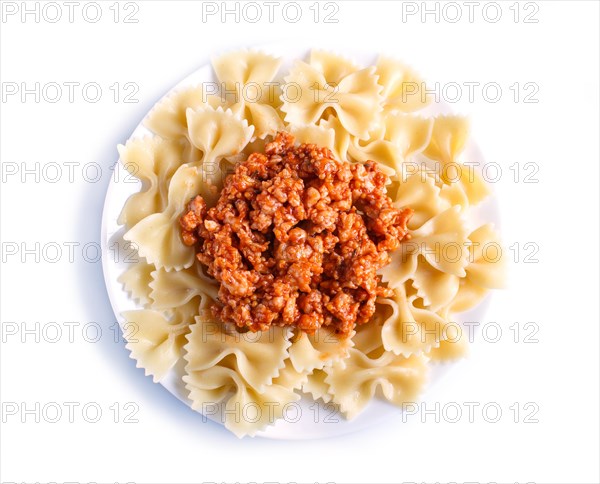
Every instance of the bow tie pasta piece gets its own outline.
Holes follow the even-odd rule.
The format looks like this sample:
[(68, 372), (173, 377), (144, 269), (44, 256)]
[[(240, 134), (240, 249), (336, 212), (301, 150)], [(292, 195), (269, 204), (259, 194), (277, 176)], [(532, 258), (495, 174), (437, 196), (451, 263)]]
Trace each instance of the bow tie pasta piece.
[[(217, 366), (206, 370), (194, 371), (186, 368), (186, 375), (183, 376), (183, 380), (186, 384), (186, 389), (189, 393), (189, 398), (192, 402), (192, 409), (204, 414), (213, 409), (228, 396), (236, 386), (236, 382), (237, 370), (224, 366)], [(184, 357), (186, 361), (189, 351), (185, 353)], [(192, 328), (193, 333), (195, 324)]]
[(443, 184), (450, 185), (460, 185), (470, 205), (475, 205), (479, 203), (489, 195), (489, 188), (478, 171), (471, 166), (464, 165), (458, 161), (458, 157), (462, 152), (468, 139), (469, 127), (467, 119), (460, 116), (437, 116), (434, 121), (430, 143), (423, 151), (424, 156), (435, 162), (439, 177)]
[(419, 254), (418, 259), (417, 269), (411, 278), (413, 287), (417, 290), (417, 296), (422, 298), (427, 307), (434, 311), (437, 311), (449, 304), (457, 295), (460, 285), (461, 277), (438, 270), (433, 267)]
[(470, 255), (469, 259), (470, 263), (466, 268), (467, 275), (466, 276), (472, 283), (490, 289), (498, 289), (503, 288), (505, 283), (506, 257), (503, 257), (503, 253), (497, 232), (493, 229), (493, 224), (485, 224), (474, 231), (468, 236), (471, 243), (469, 247)]
[(459, 277), (464, 277), (465, 273), (464, 269), (468, 262), (468, 252), (466, 248), (470, 245), (467, 229), (459, 207), (455, 206), (448, 209), (432, 218), (411, 233), (411, 239), (405, 243), (412, 245), (408, 250), (417, 248), (413, 255), (414, 260), (417, 254), (421, 254), (430, 265), (440, 271), (453, 274)]
[(422, 152), (429, 144), (431, 139), (433, 127), (433, 119), (408, 114), (398, 113), (387, 115), (384, 122), (385, 132), (383, 138), (398, 147), (404, 161), (418, 153)]
[(179, 306), (167, 309), (166, 313), (170, 315), (172, 321), (184, 322), (188, 327), (195, 323), (197, 317), (203, 317), (210, 312), (210, 308), (209, 304), (211, 303), (210, 299), (206, 298), (200, 300), (200, 301), (194, 298), (188, 302)]
[[(379, 322), (373, 321), (357, 327), (356, 334), (353, 339), (355, 348), (368, 355), (379, 350), (383, 345), (381, 337), (382, 326)], [(397, 316), (397, 305), (392, 301), (386, 298), (381, 298), (378, 302), (379, 305), (384, 305), (391, 308), (384, 321), (387, 321), (389, 318)], [(382, 312), (378, 305), (378, 313), (375, 314), (375, 318), (379, 319)]]
[(378, 358), (373, 359), (356, 349), (350, 349), (350, 355), (343, 366), (339, 363), (325, 369), (327, 376), (325, 381), (329, 386), (329, 391), (333, 396), (332, 401), (337, 404), (348, 420), (352, 420), (361, 413), (369, 402), (374, 396), (379, 386), (384, 397), (393, 404), (398, 406), (415, 401), (425, 385), (428, 371), (427, 366), (427, 359), (424, 355), (405, 357), (386, 353)]
[[(381, 319), (384, 314), (382, 310), (382, 305), (378, 305), (376, 313), (369, 323), (357, 326), (354, 336), (352, 336), (352, 347), (356, 348), (365, 353), (365, 354), (382, 347), (381, 334)], [(329, 392), (329, 386), (324, 382), (327, 375), (323, 369), (314, 369), (302, 387), (302, 392), (312, 395), (315, 400), (320, 399), (325, 403), (330, 403), (332, 396)], [(336, 361), (341, 361), (349, 355), (350, 346), (341, 353), (339, 358), (334, 359), (323, 366), (329, 366)], [(293, 344), (290, 353), (296, 349)], [(312, 364), (305, 364), (306, 367), (310, 368)], [(381, 301), (386, 305), (386, 300)], [(305, 351), (304, 354), (309, 353), (309, 351)]]
[(298, 60), (285, 79), (286, 85), (282, 99), (283, 103), (281, 110), (286, 113), (285, 122), (297, 125), (315, 124), (328, 113), (334, 112), (344, 127), (351, 135), (361, 138), (367, 138), (370, 130), (374, 128), (381, 110), (380, 101), (380, 92), (382, 88), (377, 82), (374, 67), (359, 70), (348, 61), (338, 56), (313, 50), (309, 64)]
[(271, 106), (254, 102), (247, 101), (242, 105), (241, 103), (230, 107), (233, 113), (237, 116), (248, 121), (254, 129), (252, 139), (263, 139), (267, 136), (275, 136), (276, 133), (284, 129), (284, 123), (276, 109)]
[(202, 153), (202, 158), (193, 162), (189, 166), (198, 166), (202, 171), (202, 177), (204, 181), (202, 195), (206, 202), (210, 205), (215, 202), (218, 197), (218, 191), (222, 186), (226, 174), (222, 170), (220, 163), (221, 159), (233, 156), (241, 152), (250, 141), (254, 128), (248, 125), (247, 121), (236, 118), (230, 110), (224, 111), (220, 108), (216, 109), (208, 108), (201, 108), (197, 110), (187, 109), (188, 134), (191, 144)]
[(469, 252), (468, 248), (471, 243), (468, 237), (468, 232), (459, 206), (453, 206), (436, 215), (417, 229), (411, 232), (411, 239), (402, 243), (400, 249), (392, 254), (390, 263), (381, 270), (382, 282), (388, 282), (389, 287), (396, 288), (411, 278), (418, 294), (429, 308), (435, 311), (448, 304), (457, 294), (460, 279), (466, 276), (465, 268), (469, 262)]
[(155, 133), (166, 139), (181, 139), (186, 137), (188, 132), (186, 112), (188, 108), (195, 110), (204, 107), (210, 107), (215, 109), (224, 104), (219, 96), (208, 94), (204, 91), (202, 86), (196, 86), (180, 90), (170, 95), (157, 104), (152, 110), (144, 122), (145, 126)]
[(456, 295), (449, 306), (453, 312), (460, 312), (467, 311), (482, 302), (485, 297), (489, 292), (486, 288), (472, 284), (465, 278), (464, 278), (459, 281), (459, 287)]
[(300, 396), (290, 389), (275, 382), (266, 387), (264, 392), (258, 392), (242, 378), (234, 363), (230, 366), (217, 366), (205, 370), (195, 371), (190, 370), (184, 378), (192, 405), (192, 409), (204, 414), (208, 413), (219, 416), (225, 427), (238, 437), (253, 436), (258, 432), (273, 424), (282, 417), (286, 406), (299, 400)]
[(173, 176), (169, 187), (167, 207), (161, 212), (150, 215), (138, 223), (124, 235), (124, 239), (133, 243), (137, 248), (139, 254), (160, 269), (164, 267), (168, 271), (190, 267), (195, 262), (195, 252), (193, 247), (187, 246), (182, 242), (178, 220), (188, 201), (199, 193), (202, 181), (198, 168), (191, 166), (182, 165)]
[(293, 368), (286, 365), (280, 372), (280, 376), (274, 379), (272, 384), (265, 387), (264, 392), (260, 393), (248, 385), (238, 376), (236, 383), (236, 390), (233, 396), (227, 401), (226, 408), (229, 412), (241, 410), (240, 419), (225, 416), (225, 426), (239, 437), (247, 436), (253, 436), (258, 432), (275, 423), (278, 419), (282, 418), (287, 407), (291, 404), (300, 400), (300, 396), (288, 384), (295, 385), (296, 381), (290, 383), (290, 380), (296, 380)]
[(144, 309), (123, 312), (122, 315), (126, 321), (124, 328), (124, 335), (128, 342), (126, 347), (131, 353), (131, 357), (137, 361), (137, 367), (145, 369), (146, 376), (152, 375), (155, 383), (162, 380), (178, 361), (181, 355), (182, 349), (186, 341), (185, 336), (189, 329), (190, 320), (185, 320), (181, 313), (175, 313), (172, 322), (164, 312)]
[(234, 359), (241, 376), (251, 387), (260, 392), (276, 378), (285, 364), (288, 355), (290, 328), (272, 327), (268, 331), (240, 333), (234, 330), (230, 332), (226, 331), (222, 323), (205, 317), (198, 317), (189, 338), (189, 342), (186, 346), (188, 364), (187, 369), (192, 372), (206, 370), (224, 364), (226, 360)]
[(446, 363), (455, 361), (464, 358), (468, 355), (469, 349), (468, 333), (462, 326), (455, 322), (450, 322), (449, 313), (449, 308), (447, 307), (439, 314), (449, 322), (445, 329), (446, 339), (442, 340), (438, 346), (431, 349), (426, 355), (432, 363)]
[(333, 396), (329, 392), (329, 385), (324, 381), (328, 374), (323, 370), (317, 370), (308, 375), (306, 382), (302, 386), (302, 392), (306, 394), (310, 394), (315, 401), (320, 399), (325, 403), (331, 402)]
[(416, 154), (421, 152), (429, 145), (433, 126), (433, 119), (400, 113), (388, 114), (384, 119), (380, 132), (368, 141), (362, 141), (355, 138), (349, 148), (349, 153), (356, 161), (363, 162), (370, 160), (377, 162), (386, 174), (404, 179), (406, 171), (405, 164)]
[(263, 139), (257, 138), (250, 142), (244, 147), (242, 151), (234, 155), (225, 157), (228, 164), (225, 170), (232, 170), (226, 173), (229, 174), (233, 172), (237, 163), (245, 161), (252, 153), (262, 152), (264, 153), (266, 144), (272, 141), (271, 136), (267, 136)]
[(241, 91), (246, 84), (250, 83), (257, 84), (262, 87), (273, 80), (277, 74), (282, 63), (282, 59), (257, 51), (247, 51), (236, 51), (227, 53), (213, 59), (212, 62), (213, 68), (219, 81), (225, 85), (228, 92)]
[(505, 284), (507, 265), (506, 256), (503, 252), (497, 232), (493, 228), (493, 224), (485, 224), (474, 231), (468, 236), (471, 243), (469, 247), (469, 264), (465, 267), (466, 275), (460, 282), (456, 297), (451, 302), (450, 309), (455, 312), (460, 312), (468, 310), (480, 303), (490, 289), (501, 289)]
[(345, 338), (340, 337), (335, 331), (326, 327), (319, 327), (314, 334), (310, 335), (304, 332), (300, 332), (296, 335), (294, 340), (289, 349), (289, 356), (294, 368), (299, 372), (306, 371), (310, 372), (316, 369), (321, 369), (325, 366), (330, 365), (335, 361), (342, 360), (347, 357), (349, 348), (353, 347), (352, 337), (354, 333)]
[(203, 153), (202, 163), (213, 163), (218, 159), (235, 155), (241, 152), (250, 141), (253, 130), (246, 120), (240, 120), (235, 117), (230, 110), (225, 111), (221, 108), (216, 109), (208, 108), (202, 108), (195, 110), (187, 109), (188, 135), (192, 144)]
[(200, 297), (201, 301), (206, 305), (210, 301), (216, 302), (219, 288), (217, 282), (200, 276), (201, 270), (200, 264), (196, 261), (190, 268), (179, 271), (172, 271), (168, 272), (163, 269), (159, 269), (152, 272), (149, 286), (151, 290), (149, 296), (152, 301), (152, 307), (158, 309), (165, 309), (178, 307), (187, 303), (196, 297)]
[[(436, 117), (433, 126), (432, 136), (429, 144), (424, 151), (424, 155), (433, 160), (439, 161), (444, 165), (450, 163), (456, 162), (457, 157), (463, 150), (467, 142), (469, 131), (469, 124), (467, 118), (460, 116), (446, 116), (442, 115)], [(444, 175), (444, 171), (442, 168), (442, 178)], [(447, 184), (449, 181), (444, 180)]]
[(355, 348), (371, 358), (375, 358), (380, 356), (384, 350), (383, 346), (382, 333), (383, 324), (390, 320), (398, 317), (398, 305), (393, 299), (380, 297), (376, 303), (376, 311), (371, 321), (367, 324), (357, 326), (355, 336), (353, 337), (354, 347)]
[(339, 152), (336, 140), (336, 132), (334, 128), (330, 128), (323, 125), (306, 125), (304, 126), (292, 126), (290, 129), (291, 134), (295, 137), (297, 143), (302, 144), (313, 144), (317, 146), (329, 148), (332, 152), (335, 159), (341, 161), (346, 161), (346, 155)]
[(395, 290), (395, 295), (387, 302), (392, 308), (392, 314), (384, 323), (381, 330), (381, 338), (384, 349), (397, 355), (409, 356), (413, 354), (427, 353), (431, 348), (436, 347), (445, 337), (445, 329), (448, 323), (441, 316), (430, 310), (416, 307), (414, 301), (418, 298), (414, 295), (408, 297), (405, 288), (401, 286)]
[(397, 147), (388, 141), (380, 140), (370, 141), (362, 145), (358, 138), (353, 138), (348, 148), (349, 155), (355, 160), (360, 162), (375, 161), (378, 165), (379, 169), (386, 175), (391, 178), (395, 178), (401, 173), (397, 170), (401, 163), (401, 156)]
[(310, 54), (310, 65), (323, 74), (326, 79), (340, 80), (351, 74), (360, 70), (360, 67), (355, 64), (351, 61), (339, 55), (326, 51), (318, 49), (313, 49)]
[(339, 161), (349, 161), (348, 152), (351, 141), (351, 136), (342, 125), (339, 119), (335, 115), (331, 115), (326, 119), (321, 119), (318, 126), (325, 129), (332, 129), (334, 132), (334, 146), (332, 150), (336, 156), (339, 156)]
[(377, 61), (375, 74), (378, 76), (378, 82), (383, 88), (381, 93), (383, 107), (385, 111), (390, 111), (413, 112), (423, 108), (429, 104), (429, 98), (426, 94), (424, 81), (410, 68), (398, 61), (390, 58), (381, 56)]
[[(451, 206), (460, 206), (462, 210), (467, 210), (471, 203), (465, 190), (465, 184), (461, 183), (455, 183), (451, 185), (442, 185), (439, 193), (439, 197), (443, 200), (447, 202)], [(480, 183), (483, 181), (479, 179)]]
[[(254, 128), (254, 137), (263, 138), (268, 135), (274, 135), (283, 128), (284, 124), (276, 109), (279, 102), (280, 93), (277, 85), (273, 81), (281, 65), (282, 60), (264, 53), (255, 51), (236, 51), (216, 57), (212, 62), (217, 78), (225, 90), (222, 94), (233, 113), (242, 119), (246, 119)], [(232, 102), (228, 100), (231, 95), (235, 96)]]
[(130, 196), (126, 202), (119, 216), (118, 223), (128, 228), (132, 227), (148, 215), (162, 211), (166, 207), (169, 181), (178, 167), (182, 164), (184, 148), (181, 142), (165, 140), (158, 137), (129, 140), (125, 146), (119, 145), (118, 149), (123, 166), (132, 176), (142, 181), (142, 187), (140, 192)]
[(316, 125), (304, 125), (302, 126), (290, 126), (289, 130), (294, 137), (297, 144), (313, 144), (320, 147), (325, 147), (329, 149), (333, 152), (335, 143), (335, 130)]
[(292, 364), (289, 358), (285, 360), (285, 365), (283, 369), (281, 369), (279, 375), (273, 380), (272, 385), (280, 385), (290, 390), (301, 389), (308, 379), (308, 371), (297, 371)]
[(246, 435), (254, 435), (281, 417), (286, 404), (298, 401), (300, 396), (293, 391), (304, 382), (305, 375), (298, 373), (291, 365), (282, 342), (288, 343), (288, 329), (276, 328), (262, 334), (252, 333), (259, 338), (253, 343), (240, 343), (246, 335), (233, 336), (227, 335), (228, 338), (237, 338), (237, 343), (222, 337), (226, 334), (216, 327), (207, 328), (207, 322), (197, 317), (197, 322), (192, 327), (185, 350), (186, 374), (183, 378), (194, 410), (204, 413), (220, 410), (220, 414), (225, 426), (239, 437)]
[(420, 269), (421, 263), (426, 263), (436, 270), (459, 277), (466, 276), (465, 268), (468, 263), (469, 253), (467, 249), (470, 243), (466, 226), (459, 206), (449, 208), (433, 217), (417, 229), (411, 232), (411, 239), (402, 242), (400, 248), (391, 255), (391, 262), (381, 270), (382, 282), (387, 282), (390, 287), (395, 288), (402, 284), (410, 278)]
[(424, 223), (445, 210), (451, 207), (451, 204), (445, 199), (440, 196), (441, 189), (435, 183), (434, 178), (421, 171), (415, 173), (407, 176), (405, 180), (400, 182), (396, 192), (392, 197), (395, 206), (400, 208), (404, 207), (408, 207), (412, 208), (414, 212), (407, 225), (410, 230), (415, 230), (422, 226)]
[(151, 303), (150, 294), (150, 284), (152, 280), (152, 272), (156, 269), (153, 264), (149, 264), (142, 260), (139, 261), (130, 265), (118, 278), (118, 282), (122, 284), (124, 289), (131, 298), (144, 306)]
[(427, 355), (432, 363), (447, 363), (456, 361), (466, 357), (469, 352), (469, 343), (467, 337), (464, 333), (455, 341), (443, 340), (437, 348), (432, 348)]

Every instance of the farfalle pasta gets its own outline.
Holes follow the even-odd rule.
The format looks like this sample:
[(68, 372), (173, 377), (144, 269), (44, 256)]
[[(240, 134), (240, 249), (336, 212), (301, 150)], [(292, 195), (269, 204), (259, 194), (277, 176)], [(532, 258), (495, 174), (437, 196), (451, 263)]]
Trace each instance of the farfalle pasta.
[(356, 138), (349, 148), (349, 153), (356, 161), (363, 162), (371, 160), (379, 163), (386, 173), (392, 176), (403, 178), (406, 176), (406, 164), (414, 155), (423, 151), (430, 143), (433, 125), (433, 120), (414, 115), (409, 115), (401, 113), (391, 113), (386, 116), (377, 130), (371, 134), (370, 140), (362, 141)]
[(297, 86), (298, 95), (291, 99), (283, 98), (282, 111), (286, 112), (285, 121), (290, 124), (297, 125), (317, 123), (327, 111), (334, 112), (348, 133), (359, 138), (366, 138), (370, 130), (374, 127), (380, 110), (380, 94), (382, 87), (378, 84), (374, 67), (360, 69), (345, 59), (322, 51), (312, 51), (309, 63), (298, 61), (285, 79), (287, 84)]
[(427, 354), (431, 361), (445, 363), (455, 361), (466, 357), (469, 352), (469, 332), (459, 323), (450, 320), (450, 308), (446, 307), (440, 314), (447, 322), (445, 329), (444, 339), (440, 341), (439, 345), (431, 349)]
[(218, 287), (214, 282), (202, 277), (202, 270), (196, 262), (194, 265), (187, 269), (167, 272), (164, 268), (158, 269), (151, 272), (148, 286), (151, 290), (148, 296), (152, 301), (152, 308), (167, 309), (182, 306), (195, 298), (205, 301), (209, 299), (216, 300), (217, 298)]
[(285, 126), (276, 108), (279, 104), (280, 89), (273, 81), (282, 63), (281, 59), (257, 51), (229, 52), (212, 60), (212, 64), (216, 75), (221, 84), (222, 96), (233, 113), (241, 119), (247, 120), (254, 128), (254, 137), (263, 138), (268, 135), (273, 135)]
[(152, 375), (155, 382), (162, 380), (181, 358), (186, 335), (192, 322), (191, 318), (194, 311), (188, 305), (180, 308), (173, 308), (170, 313), (147, 309), (127, 311), (122, 314), (126, 322), (124, 326), (127, 343), (126, 347), (130, 350), (132, 357), (137, 360), (138, 366), (145, 369), (146, 375)]
[[(223, 410), (225, 426), (238, 435), (252, 435), (273, 422), (269, 415), (269, 406), (274, 409), (275, 415), (281, 416), (282, 407), (287, 403), (297, 401), (300, 397), (293, 390), (302, 383), (292, 365), (286, 364), (287, 350), (290, 344), (288, 331), (281, 328), (273, 328), (269, 331), (252, 335), (236, 333), (228, 333), (220, 322), (197, 318), (197, 322), (192, 327), (186, 347), (186, 374), (183, 378), (194, 409), (205, 409), (210, 406), (225, 402)], [(256, 418), (248, 418), (244, 413), (249, 408), (256, 412)]]
[(251, 139), (254, 127), (248, 125), (247, 121), (234, 116), (230, 110), (225, 111), (221, 108), (202, 107), (195, 110), (187, 109), (188, 136), (191, 144), (201, 153), (201, 157), (189, 163), (189, 165), (198, 167), (201, 173), (202, 185), (199, 191), (206, 200), (214, 201), (224, 181), (224, 173), (220, 163), (223, 159), (234, 155), (242, 151)]
[(469, 246), (468, 231), (459, 206), (453, 206), (435, 215), (418, 228), (411, 232), (411, 239), (404, 244), (401, 250), (392, 256), (392, 262), (382, 270), (382, 280), (386, 281), (390, 287), (398, 288), (408, 280), (412, 280), (412, 285), (417, 291), (418, 296), (422, 298), (426, 305), (437, 311), (450, 302), (456, 294), (458, 287), (459, 279), (466, 276), (466, 268), (469, 258)]
[(306, 371), (310, 373), (315, 370), (319, 370), (326, 366), (330, 365), (336, 361), (345, 359), (352, 344), (352, 337), (341, 338), (332, 331), (325, 328), (321, 328), (312, 335), (301, 332), (297, 334), (292, 345), (289, 349), (289, 358), (294, 368), (298, 371)]
[(127, 347), (140, 366), (158, 382), (173, 374), (182, 384), (193, 409), (222, 421), (236, 436), (255, 435), (285, 416), (285, 409), (304, 396), (336, 407), (351, 421), (378, 395), (397, 407), (416, 400), (424, 389), (432, 366), (462, 359), (468, 352), (466, 333), (455, 316), (477, 305), (491, 289), (503, 287), (506, 264), (498, 234), (490, 223), (473, 227), (475, 207), (491, 193), (468, 154), (468, 122), (463, 116), (426, 116), (425, 84), (413, 70), (395, 59), (380, 57), (374, 66), (361, 66), (337, 54), (315, 49), (306, 60), (297, 60), (288, 72), (281, 72), (283, 59), (262, 52), (245, 50), (216, 56), (212, 62), (217, 90), (201, 85), (182, 88), (162, 99), (143, 122), (154, 135), (136, 138), (118, 148), (124, 168), (141, 181), (141, 188), (127, 200), (118, 221), (125, 227), (123, 238), (137, 250), (138, 260), (118, 276), (124, 290), (140, 309), (122, 312)]
[(128, 268), (118, 277), (118, 282), (122, 284), (125, 291), (133, 300), (145, 306), (150, 303), (150, 299), (152, 275), (156, 268), (153, 264), (149, 264), (143, 260), (138, 259), (136, 262), (129, 264)]
[(433, 162), (439, 181), (447, 188), (453, 186), (460, 188), (464, 194), (463, 208), (466, 204), (464, 201), (471, 205), (476, 205), (489, 195), (489, 189), (478, 170), (473, 166), (463, 165), (459, 160), (459, 156), (462, 152), (467, 141), (469, 128), (467, 118), (458, 116), (439, 116), (434, 119), (430, 143), (423, 151), (423, 155)]
[(380, 56), (376, 64), (376, 70), (375, 72), (378, 77), (378, 82), (383, 88), (381, 93), (382, 99), (382, 106), (385, 112), (412, 112), (425, 108), (429, 103), (429, 99), (427, 95), (424, 81), (409, 67), (395, 59), (383, 56)]
[(427, 375), (427, 359), (424, 355), (407, 357), (386, 353), (376, 358), (371, 358), (357, 350), (351, 350), (349, 357), (343, 362), (325, 370), (327, 374), (325, 381), (332, 396), (332, 401), (337, 404), (348, 419), (356, 417), (373, 397), (379, 387), (385, 399), (396, 405), (401, 406), (406, 403), (415, 401), (424, 386)]
[(194, 352), (187, 361), (193, 366), (195, 372), (208, 370), (231, 359), (235, 360), (238, 370), (245, 381), (257, 391), (262, 392), (266, 386), (271, 384), (272, 380), (279, 375), (279, 371), (284, 365), (288, 354), (287, 350), (291, 343), (289, 339), (289, 330), (281, 327), (274, 327), (267, 331), (256, 333), (239, 333), (219, 321), (198, 317), (193, 343), (202, 345), (202, 351)]
[(399, 206), (409, 206), (415, 211), (408, 223), (409, 230), (413, 230), (417, 229), (430, 219), (454, 205), (450, 201), (441, 196), (441, 188), (436, 185), (433, 177), (422, 171), (417, 171), (403, 178), (403, 182), (398, 185), (393, 196), (395, 204)]
[(122, 210), (118, 222), (130, 228), (147, 216), (162, 211), (166, 207), (169, 182), (177, 169), (181, 165), (184, 147), (181, 143), (160, 138), (143, 138), (128, 142), (125, 146), (121, 145), (118, 147), (120, 156), (124, 167), (134, 177), (140, 180), (142, 184), (141, 190), (128, 199)]
[(507, 261), (503, 251), (498, 234), (491, 224), (485, 224), (468, 235), (470, 241), (469, 250), (469, 263), (465, 268), (466, 276), (460, 280), (456, 296), (451, 302), (449, 306), (452, 311), (459, 312), (468, 310), (480, 303), (490, 289), (499, 289), (504, 287), (506, 277)]
[(207, 93), (205, 89), (201, 86), (186, 88), (169, 95), (161, 101), (152, 109), (144, 123), (149, 129), (164, 139), (169, 139), (178, 140), (186, 137), (188, 133), (187, 116), (187, 110), (190, 109), (194, 110), (203, 107), (209, 107), (216, 108), (224, 106), (224, 103), (220, 96)]
[(382, 343), (385, 350), (396, 355), (410, 356), (423, 354), (438, 346), (445, 336), (446, 322), (440, 315), (429, 309), (416, 307), (415, 302), (417, 295), (408, 296), (404, 286), (400, 286), (396, 289), (394, 298), (386, 301), (392, 309), (392, 313), (383, 324), (381, 330)]
[(325, 403), (331, 403), (332, 395), (329, 391), (329, 386), (325, 381), (327, 374), (323, 369), (316, 369), (307, 375), (306, 381), (302, 384), (301, 388), (303, 393), (308, 394), (316, 401), (321, 400)]
[(169, 185), (168, 200), (165, 209), (161, 212), (149, 215), (136, 224), (124, 235), (124, 239), (133, 243), (137, 248), (140, 255), (158, 268), (164, 268), (168, 270), (180, 270), (191, 266), (194, 262), (194, 252), (182, 242), (179, 232), (178, 220), (180, 212), (186, 201), (201, 190), (202, 182), (202, 176), (200, 170), (193, 166), (182, 165), (174, 175)]

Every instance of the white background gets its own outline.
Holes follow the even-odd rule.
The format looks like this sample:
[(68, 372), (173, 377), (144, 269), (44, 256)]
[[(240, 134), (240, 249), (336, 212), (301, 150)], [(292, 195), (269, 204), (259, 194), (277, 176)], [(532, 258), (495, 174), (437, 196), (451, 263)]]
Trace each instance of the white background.
[[(200, 2), (137, 1), (136, 23), (123, 23), (123, 15), (134, 10), (121, 4), (119, 22), (115, 24), (113, 2), (101, 2), (102, 19), (90, 24), (76, 6), (72, 24), (63, 1), (61, 21), (50, 23), (57, 11), (46, 9), (46, 17), (4, 15), (0, 24), (2, 100), (0, 152), (3, 170), (1, 221), (3, 250), (2, 293), (1, 399), (2, 403), (0, 482), (40, 481), (121, 482), (283, 481), (386, 482), (395, 481), (598, 482), (598, 363), (598, 174), (598, 51), (599, 5), (595, 2), (536, 2), (533, 7), (500, 2), (501, 19), (494, 24), (495, 7), (475, 6), (471, 23), (467, 4), (457, 2), (463, 18), (452, 24), (457, 9), (439, 4), (440, 15), (421, 18), (422, 2), (338, 2), (337, 23), (326, 23), (314, 20), (310, 2), (302, 4), (302, 19), (294, 24), (282, 17), (283, 1), (270, 24), (263, 4), (263, 20), (255, 24), (228, 15), (224, 24), (216, 14), (203, 21)], [(464, 416), (456, 423), (424, 413), (392, 419), (359, 434), (314, 441), (239, 440), (215, 423), (208, 423), (138, 371), (121, 343), (114, 343), (114, 318), (107, 298), (100, 262), (90, 263), (83, 259), (82, 246), (91, 242), (86, 257), (95, 258), (94, 246), (99, 242), (101, 212), (118, 142), (123, 143), (146, 112), (171, 86), (224, 49), (280, 41), (312, 46), (387, 52), (414, 66), (430, 82), (462, 84), (462, 98), (453, 108), (471, 117), (474, 136), (488, 160), (500, 164), (504, 175), (494, 187), (501, 206), (503, 238), (517, 262), (512, 264), (510, 289), (493, 295), (485, 323), (495, 322), (504, 330), (497, 344), (478, 337), (468, 358), (426, 395), (428, 409), (462, 407)], [(41, 87), (50, 83), (79, 82), (70, 103), (66, 86), (59, 102), (8, 94), (15, 85), (32, 88), (37, 81)], [(22, 254), (22, 244), (34, 249), (35, 243), (63, 245), (63, 256), (55, 263)], [(21, 170), (54, 162), (63, 168), (62, 178), (54, 184), (30, 174), (22, 181)], [(499, 83), (503, 94), (497, 103), (486, 102), (479, 87), (470, 103), (465, 82)], [(34, 333), (21, 340), (23, 327), (33, 329), (37, 321), (41, 329), (61, 327), (65, 333), (56, 343), (35, 340)], [(537, 163), (536, 183), (515, 182), (512, 164)], [(95, 81), (104, 89), (96, 104), (83, 100), (81, 85)], [(98, 343), (86, 342), (81, 333), (84, 324), (95, 321), (104, 331)], [(32, 410), (37, 402), (49, 412), (46, 419), (9, 410), (22, 403)], [(98, 423), (87, 423), (80, 409), (89, 402), (103, 410)], [(490, 402), (504, 411), (498, 423), (487, 422), (480, 408)], [(99, 182), (86, 182), (81, 167), (96, 162), (103, 170)], [(123, 103), (123, 87), (128, 81), (139, 86), (135, 103)], [(536, 103), (523, 103), (524, 83), (537, 84)], [(524, 343), (526, 322), (538, 325), (537, 343)], [(53, 402), (62, 407), (64, 415), (56, 424), (47, 421), (54, 416)], [(523, 262), (534, 245), (538, 244), (537, 263)], [(479, 404), (470, 423), (465, 402)], [(66, 333), (69, 321), (77, 324), (72, 344)], [(65, 243), (78, 243), (71, 263)], [(67, 162), (74, 162), (74, 182), (68, 181)], [(133, 407), (138, 423), (124, 423)], [(65, 405), (77, 405), (71, 423)], [(532, 408), (538, 408), (533, 422), (524, 423)], [(120, 102), (114, 101), (115, 82), (120, 83)], [(57, 255), (47, 244), (46, 260)], [(520, 83), (518, 103), (515, 98), (514, 82)], [(513, 323), (522, 329), (516, 343)], [(517, 401), (519, 415), (509, 408)], [(85, 175), (94, 178), (93, 166)], [(90, 338), (96, 325), (88, 325)]]

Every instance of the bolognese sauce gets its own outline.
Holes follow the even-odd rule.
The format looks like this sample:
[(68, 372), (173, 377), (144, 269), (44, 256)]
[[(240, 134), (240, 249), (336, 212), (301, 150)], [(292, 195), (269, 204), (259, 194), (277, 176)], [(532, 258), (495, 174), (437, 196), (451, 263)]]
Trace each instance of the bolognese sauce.
[(407, 223), (412, 213), (411, 208), (395, 208), (385, 189), (388, 179), (372, 161), (364, 164), (337, 161), (329, 149), (311, 144), (295, 145), (293, 135), (281, 131), (266, 147), (264, 153), (253, 153), (226, 178), (216, 206), (209, 209), (200, 195), (191, 200), (180, 221), (184, 244), (196, 247), (198, 259), (220, 284), (218, 299), (212, 310), (216, 317), (252, 331), (265, 331), (272, 325), (292, 326), (310, 334), (322, 326), (332, 327), (339, 335), (348, 336), (356, 325), (368, 322), (375, 311), (376, 297), (391, 295), (391, 290), (382, 285), (376, 271), (391, 261), (389, 253), (399, 248), (401, 242), (409, 237)]

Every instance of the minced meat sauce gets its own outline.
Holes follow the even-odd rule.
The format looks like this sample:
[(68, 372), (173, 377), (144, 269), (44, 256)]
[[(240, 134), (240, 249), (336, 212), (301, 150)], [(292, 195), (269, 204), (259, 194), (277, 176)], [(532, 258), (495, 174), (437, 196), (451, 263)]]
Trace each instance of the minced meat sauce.
[(281, 131), (273, 141), (266, 145), (264, 153), (253, 153), (227, 177), (216, 206), (208, 208), (200, 195), (191, 201), (180, 220), (184, 244), (197, 247), (197, 258), (220, 284), (219, 304), (212, 307), (213, 313), (222, 320), (253, 331), (267, 330), (271, 325), (292, 326), (311, 334), (321, 326), (333, 327), (338, 334), (348, 336), (355, 325), (368, 322), (375, 310), (377, 296), (389, 297), (392, 291), (381, 285), (376, 271), (390, 261), (389, 252), (396, 250), (403, 239), (408, 237), (407, 223), (413, 211), (409, 208), (395, 208), (384, 190), (388, 179), (373, 163), (353, 164), (335, 160), (330, 150), (310, 144), (295, 146), (293, 136)]

